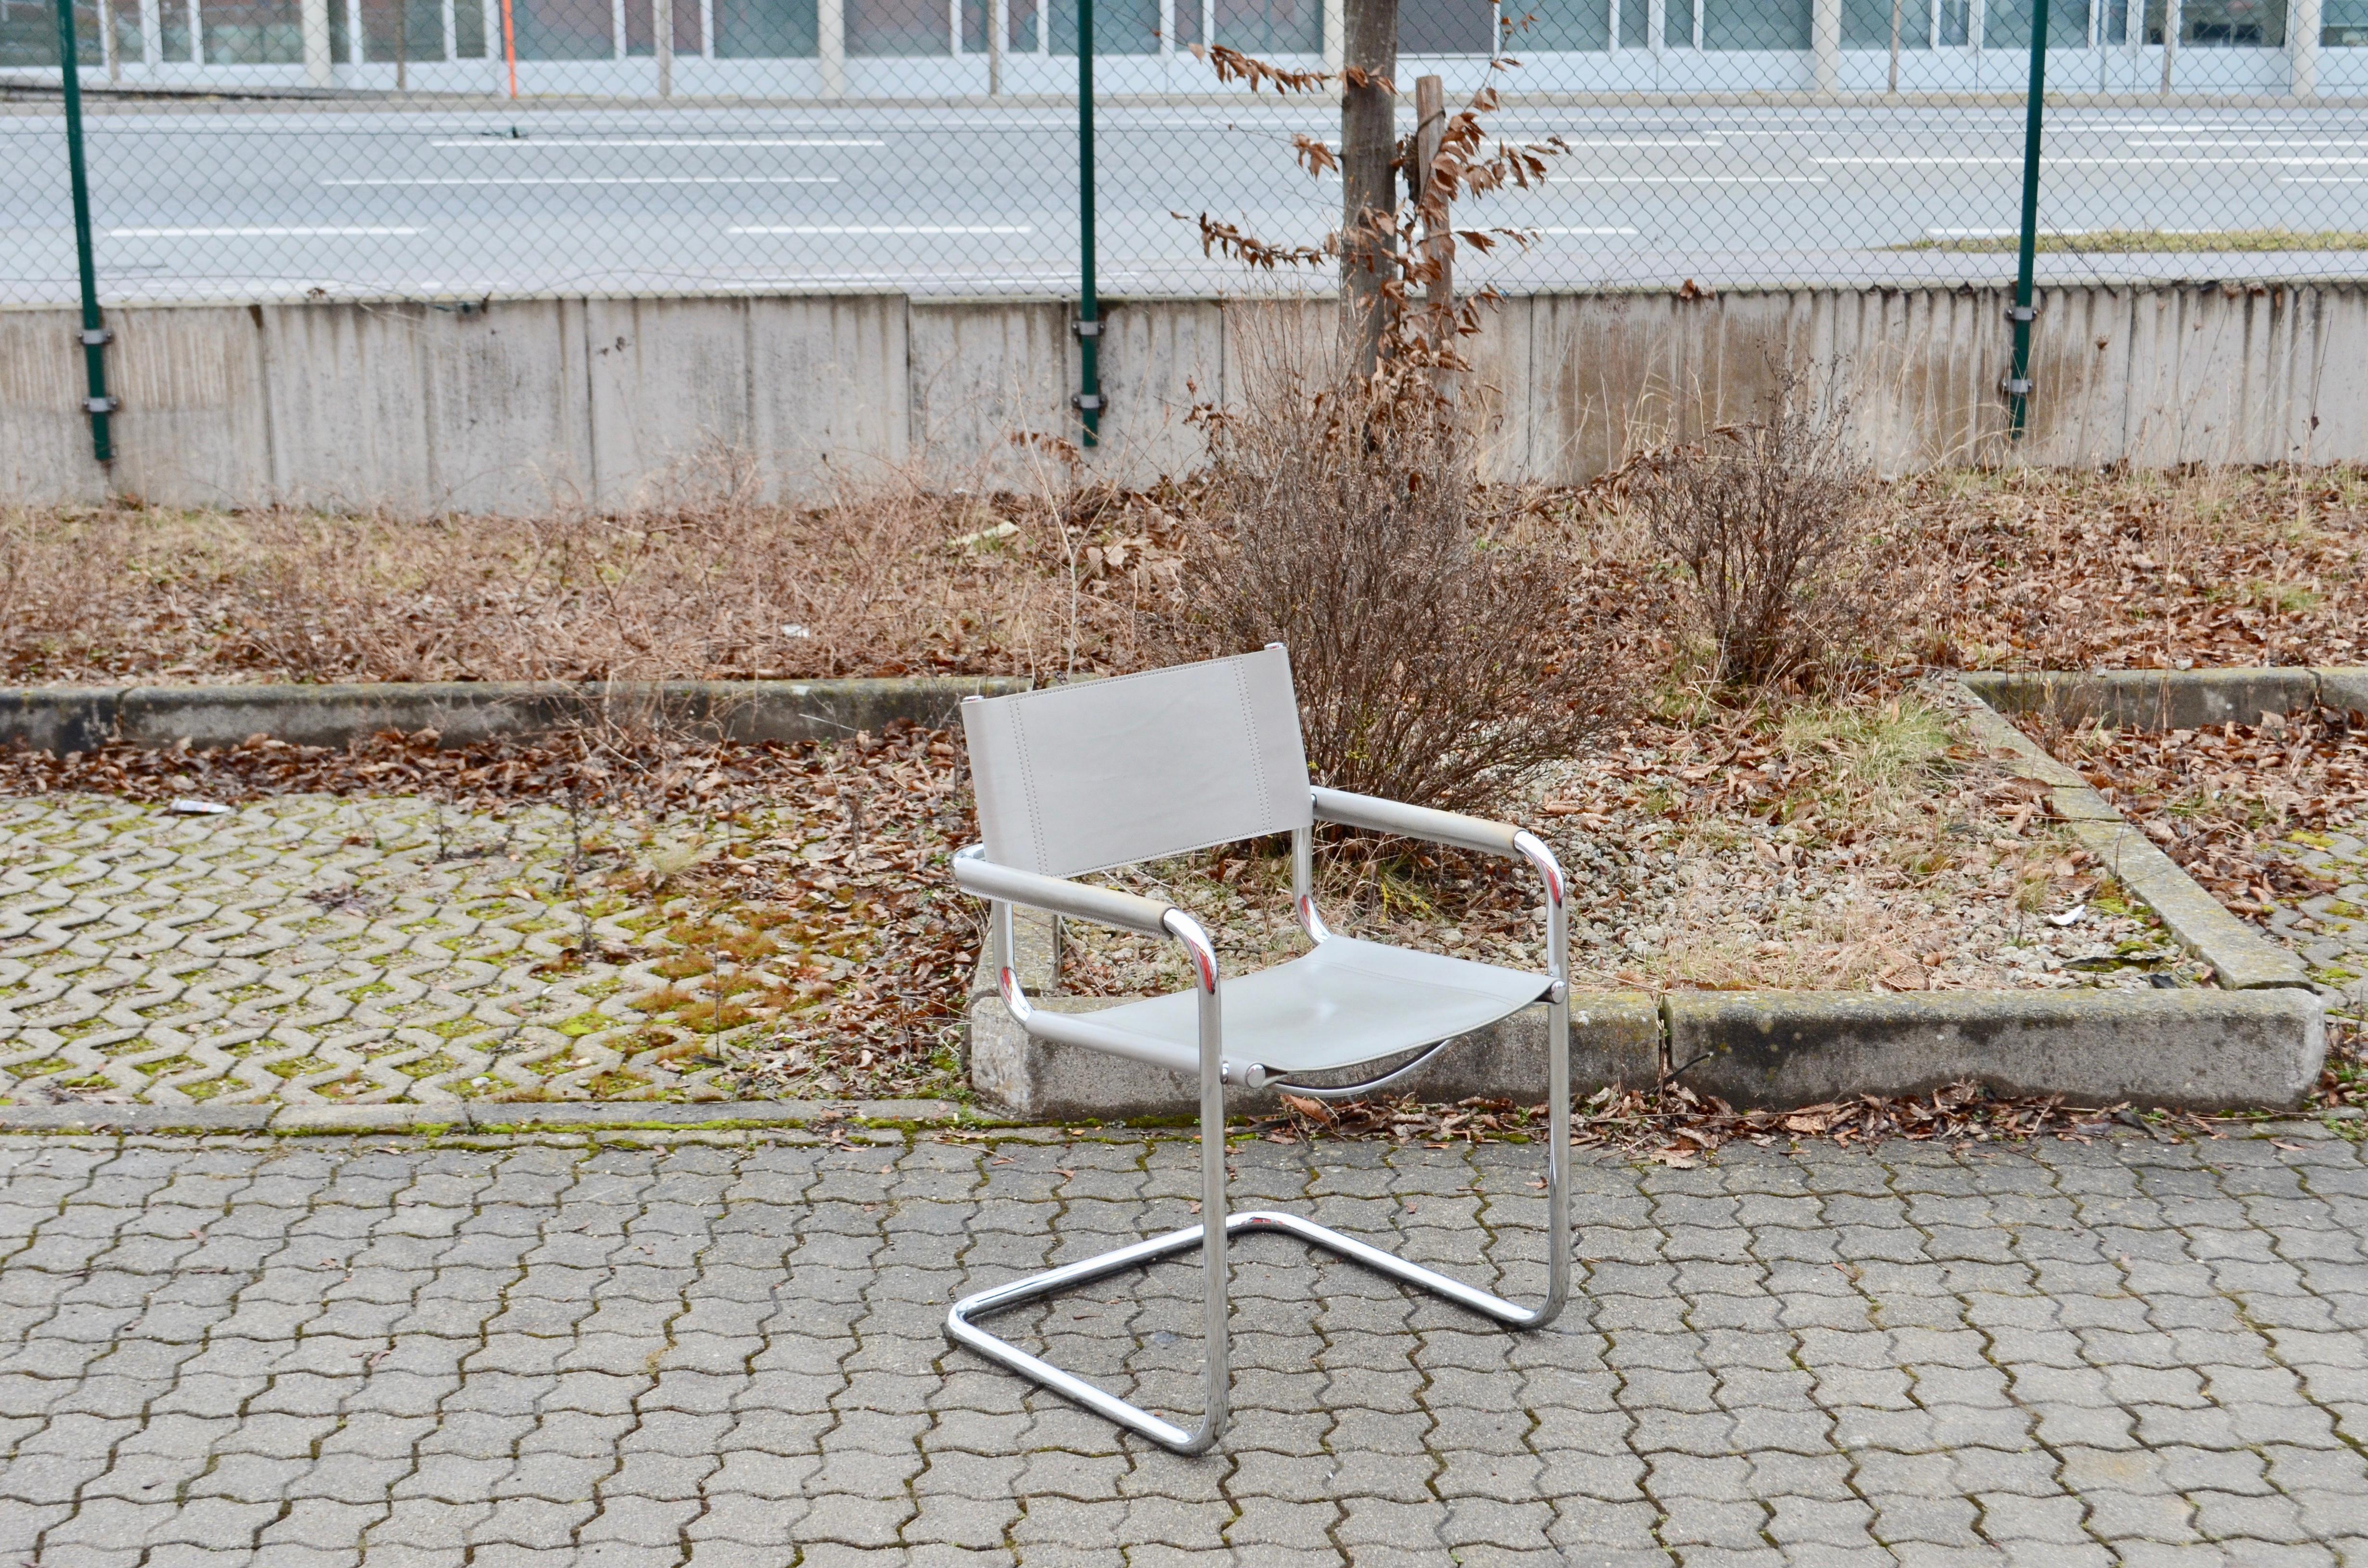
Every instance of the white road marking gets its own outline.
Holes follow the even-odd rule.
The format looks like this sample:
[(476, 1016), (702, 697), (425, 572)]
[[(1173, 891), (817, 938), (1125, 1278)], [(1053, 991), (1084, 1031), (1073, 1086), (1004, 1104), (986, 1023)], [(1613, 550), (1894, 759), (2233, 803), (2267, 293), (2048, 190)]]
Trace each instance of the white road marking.
[(2368, 141), (2357, 137), (2313, 138), (2180, 139), (2133, 136), (2128, 139), (2132, 145), (2162, 149), (2228, 150), (2249, 147), (2368, 147)]
[(211, 226), (208, 227), (150, 227), (113, 228), (106, 231), (110, 238), (154, 237), (360, 236), (408, 235), (418, 233), (417, 228), (381, 226)]
[(322, 179), (323, 187), (359, 187), (570, 186), (825, 185), (841, 183), (837, 176), (594, 176), (422, 177), (359, 177)]
[[(1544, 182), (1570, 184), (1617, 185), (1795, 185), (1821, 186), (1831, 182), (1827, 176), (1691, 176), (1659, 175), (1604, 176), (1572, 174), (1551, 169), (1543, 178)], [(1508, 194), (1502, 190), (1491, 194)]]
[[(1562, 138), (1571, 148), (1693, 148), (1724, 146), (1723, 137), (1594, 137), (1581, 138), (1566, 135)], [(1515, 137), (1544, 136), (1557, 134), (1548, 127), (1508, 133), (1498, 140)]]
[(734, 138), (675, 137), (629, 138), (584, 137), (565, 138), (484, 136), (480, 137), (434, 140), (428, 145), (440, 148), (583, 148), (633, 147), (684, 148), (715, 147), (867, 148), (885, 146), (883, 140), (872, 138), (757, 137)]
[[(2176, 158), (2125, 156), (2042, 156), (2043, 166), (2131, 166), (2169, 169), (2222, 166), (2255, 167), (2264, 165), (2349, 165), (2368, 163), (2368, 157), (2323, 157), (2298, 155), (2261, 154), (2225, 158)], [(1820, 165), (1903, 166), (2021, 165), (2021, 155), (1897, 155), (1818, 156), (1812, 161)]]
[(846, 224), (734, 225), (725, 231), (734, 234), (755, 235), (1021, 235), (1033, 233), (1032, 225), (955, 224)]

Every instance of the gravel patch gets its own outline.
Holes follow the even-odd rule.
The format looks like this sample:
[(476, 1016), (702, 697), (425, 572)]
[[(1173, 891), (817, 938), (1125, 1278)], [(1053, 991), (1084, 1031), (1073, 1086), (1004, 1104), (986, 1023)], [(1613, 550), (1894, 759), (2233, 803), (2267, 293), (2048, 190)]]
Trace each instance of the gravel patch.
[[(2209, 983), (2209, 971), (2183, 954), (2043, 812), (2038, 791), (1978, 750), (1950, 709), (1908, 695), (1703, 723), (1631, 723), (1588, 757), (1550, 767), (1504, 815), (1539, 830), (1563, 862), (1571, 889), (1573, 982), (1588, 989), (1817, 989), (2120, 988)], [(1317, 899), (1335, 929), (1526, 968), (1543, 964), (1543, 926), (1526, 869), (1410, 846), (1349, 842), (1321, 858)], [(1230, 973), (1282, 960), (1307, 947), (1290, 914), (1288, 858), (1279, 842), (1268, 854), (1201, 854), (1110, 876), (1110, 883), (1176, 899), (1211, 928)], [(1064, 933), (1063, 988), (1089, 995), (1179, 989), (1187, 978), (1167, 943), (1075, 927)]]

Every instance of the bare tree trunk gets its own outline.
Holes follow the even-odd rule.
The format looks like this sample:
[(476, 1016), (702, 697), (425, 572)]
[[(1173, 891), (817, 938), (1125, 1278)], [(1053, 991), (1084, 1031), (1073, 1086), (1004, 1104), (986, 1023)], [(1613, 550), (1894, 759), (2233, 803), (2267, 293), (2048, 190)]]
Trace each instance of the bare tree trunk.
[(1399, 0), (1347, 0), (1341, 144), (1344, 202), (1341, 233), (1341, 271), (1347, 338), (1352, 348), (1351, 363), (1360, 374), (1371, 374), (1377, 366), (1380, 344), (1388, 324), (1383, 285), (1392, 277), (1396, 187), (1392, 167), (1395, 148), (1394, 78), (1395, 68)]
[(1429, 338), (1433, 350), (1444, 348), (1452, 339), (1453, 306), (1452, 212), (1443, 196), (1433, 196), (1429, 188), (1433, 171), (1441, 152), (1446, 123), (1442, 78), (1435, 74), (1418, 77), (1415, 85), (1417, 128), (1406, 172), (1407, 191), (1420, 222), (1422, 261), (1429, 273), (1426, 282)]

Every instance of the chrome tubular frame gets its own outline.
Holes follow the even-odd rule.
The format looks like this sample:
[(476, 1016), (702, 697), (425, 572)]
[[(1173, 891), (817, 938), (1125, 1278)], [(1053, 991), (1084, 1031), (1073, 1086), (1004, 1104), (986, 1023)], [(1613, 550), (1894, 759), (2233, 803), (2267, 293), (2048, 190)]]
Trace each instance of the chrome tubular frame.
[(1329, 938), (1332, 933), (1317, 909), (1313, 897), (1313, 827), (1295, 828), (1292, 837), (1293, 906), (1295, 915), (1311, 939), (1319, 944)]
[[(1229, 1419), (1229, 1236), (1269, 1232), (1290, 1236), (1517, 1329), (1542, 1327), (1557, 1317), (1566, 1304), (1569, 1285), (1568, 1176), (1570, 1108), (1566, 911), (1562, 870), (1548, 846), (1526, 831), (1514, 835), (1513, 848), (1537, 870), (1544, 886), (1548, 931), (1549, 1128), (1547, 1142), (1547, 1290), (1541, 1305), (1530, 1310), (1295, 1215), (1261, 1210), (1229, 1215), (1226, 1210), (1224, 1095), (1216, 952), (1202, 927), (1180, 911), (1169, 910), (1162, 923), (1192, 959), (1198, 1010), (1201, 1199), (1201, 1223), (962, 1298), (949, 1310), (948, 1336), (995, 1362), (1174, 1451), (1195, 1456), (1213, 1447)], [(1190, 1430), (1155, 1415), (983, 1330), (974, 1320), (1109, 1276), (1195, 1249), (1202, 1249), (1204, 1330), (1204, 1410)], [(1304, 926), (1317, 942), (1331, 936), (1312, 901), (1312, 834), (1304, 828), (1293, 835), (1294, 904)], [(1000, 990), (1022, 1020), (1029, 1006), (1013, 973), (1009, 904), (996, 902), (990, 919)]]
[[(1197, 1004), (1201, 1082), (1201, 1223), (962, 1299), (950, 1309), (946, 1327), (950, 1338), (1171, 1450), (1192, 1456), (1213, 1447), (1228, 1419), (1230, 1378), (1228, 1233), (1247, 1224), (1229, 1223), (1226, 1212), (1226, 1157), (1219, 971), (1213, 945), (1199, 924), (1182, 911), (1169, 910), (1162, 922), (1191, 959)], [(979, 1328), (972, 1319), (1122, 1270), (1144, 1265), (1196, 1246), (1201, 1248), (1204, 1305), (1204, 1409), (1199, 1424), (1189, 1431), (1139, 1408)], [(1020, 989), (1011, 975), (1008, 907), (998, 906), (995, 938), (1001, 987), (1008, 1002)]]

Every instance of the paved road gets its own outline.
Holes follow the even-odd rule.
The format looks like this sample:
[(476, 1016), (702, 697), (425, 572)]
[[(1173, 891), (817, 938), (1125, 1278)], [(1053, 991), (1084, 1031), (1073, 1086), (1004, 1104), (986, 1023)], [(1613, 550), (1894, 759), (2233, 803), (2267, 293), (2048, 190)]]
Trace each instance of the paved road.
[[(712, 108), (291, 109), (282, 107), (108, 112), (93, 117), (89, 142), (99, 272), (108, 299), (515, 295), (545, 291), (892, 287), (942, 293), (1062, 294), (1076, 288), (1074, 123), (1059, 108)], [(1574, 146), (1542, 188), (1469, 209), (1472, 218), (1538, 229), (1536, 247), (1471, 267), (1466, 276), (1520, 286), (2002, 278), (2012, 258), (1898, 249), (1932, 237), (2010, 232), (2018, 222), (2021, 119), (2013, 108), (1517, 108), (1497, 122), (1509, 135), (1563, 134)], [(2055, 229), (2368, 231), (2368, 141), (2354, 114), (2332, 110), (2062, 109), (2051, 117), (2042, 225)], [(1106, 108), (1099, 144), (1102, 282), (1112, 292), (1239, 287), (1239, 268), (1201, 257), (1194, 227), (1169, 215), (1207, 211), (1274, 240), (1312, 244), (1337, 222), (1338, 181), (1313, 182), (1294, 166), (1291, 135), (1338, 131), (1315, 105)], [(0, 301), (68, 301), (75, 275), (60, 119), (28, 105), (0, 124)], [(2046, 256), (2044, 272), (2065, 279), (2362, 275), (2368, 251), (2190, 256)]]
[[(72, 1568), (571, 1564), (1085, 1563), (2368, 1563), (2368, 1159), (2343, 1142), (2067, 1144), (1959, 1155), (1929, 1146), (1732, 1151), (1703, 1170), (1582, 1165), (1575, 1199), (1585, 1288), (1552, 1331), (1515, 1337), (1270, 1240), (1238, 1248), (1236, 1425), (1218, 1455), (1189, 1460), (1149, 1450), (945, 1345), (939, 1325), (949, 1295), (1186, 1221), (1196, 1155), (1188, 1140), (969, 1144), (876, 1133), (845, 1149), (780, 1139), (431, 1147), (398, 1140), (5, 1141), (0, 1163), (0, 1560)], [(1238, 1187), (1518, 1290), (1541, 1241), (1524, 1152), (1320, 1148), (1240, 1147)], [(1006, 1327), (1154, 1403), (1190, 1396), (1194, 1265), (1098, 1288)]]

